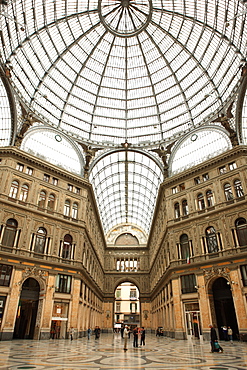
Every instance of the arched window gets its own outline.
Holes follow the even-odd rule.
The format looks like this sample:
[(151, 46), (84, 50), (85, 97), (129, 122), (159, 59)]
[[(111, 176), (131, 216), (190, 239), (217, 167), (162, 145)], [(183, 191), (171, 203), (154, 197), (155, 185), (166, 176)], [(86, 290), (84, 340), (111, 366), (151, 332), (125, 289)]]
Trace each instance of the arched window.
[(174, 204), (174, 210), (175, 218), (179, 218), (180, 216), (180, 206), (178, 202)]
[(231, 185), (228, 183), (227, 182), (224, 186), (224, 191), (226, 200), (228, 201), (233, 199), (233, 195)]
[(186, 199), (185, 198), (182, 202), (182, 212), (183, 216), (188, 215), (189, 211), (188, 208), (188, 204)]
[(29, 188), (27, 184), (23, 184), (20, 191), (19, 200), (25, 202), (26, 202), (28, 194)]
[(66, 200), (64, 206), (64, 216), (68, 216), (69, 218), (70, 214), (70, 201), (68, 200)]
[(67, 233), (64, 237), (62, 248), (62, 258), (65, 259), (69, 259), (71, 258), (72, 248), (72, 236), (68, 234)]
[(241, 182), (238, 178), (237, 180), (234, 181), (234, 188), (236, 196), (237, 197), (242, 197), (244, 194)]
[(42, 254), (44, 254), (46, 240), (47, 232), (45, 228), (41, 227), (40, 227), (37, 232), (36, 237), (34, 248), (34, 252)]
[(207, 206), (208, 207), (212, 207), (214, 204), (213, 194), (211, 190), (207, 190), (206, 194)]
[(53, 211), (55, 207), (55, 196), (54, 194), (50, 194), (48, 198), (47, 208), (49, 211)]
[(2, 243), (3, 246), (12, 247), (10, 248), (14, 247), (15, 240), (17, 231), (18, 224), (16, 220), (11, 218), (7, 220), (3, 236)]
[(78, 215), (78, 203), (74, 202), (76, 203), (73, 203), (72, 210), (72, 217), (73, 219), (77, 219)]
[(238, 241), (239, 246), (246, 246), (247, 244), (247, 226), (246, 219), (244, 218), (238, 218), (235, 222), (236, 231), (237, 235)]
[(10, 191), (9, 193), (9, 197), (13, 198), (17, 198), (18, 188), (19, 190), (19, 185), (18, 181), (14, 180), (11, 185)]
[(198, 194), (197, 198), (198, 202), (198, 206), (199, 210), (201, 210), (205, 209), (205, 204), (204, 197), (202, 193), (201, 193), (199, 194)]
[(211, 226), (206, 229), (206, 237), (207, 249), (208, 253), (214, 253), (218, 252), (219, 248), (218, 249), (218, 244), (216, 232), (213, 226)]
[(190, 255), (190, 251), (188, 235), (186, 234), (182, 234), (180, 237), (180, 247), (181, 259), (185, 259), (189, 262)]
[(38, 203), (38, 207), (43, 208), (45, 208), (46, 198), (46, 193), (43, 189), (40, 193)]

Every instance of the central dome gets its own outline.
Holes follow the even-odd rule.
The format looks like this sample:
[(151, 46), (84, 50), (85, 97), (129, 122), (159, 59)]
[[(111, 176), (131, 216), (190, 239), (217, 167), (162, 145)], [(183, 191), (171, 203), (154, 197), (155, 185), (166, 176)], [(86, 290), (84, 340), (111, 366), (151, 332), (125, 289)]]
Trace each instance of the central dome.
[(127, 142), (136, 147), (156, 146), (171, 142), (200, 125), (210, 123), (231, 100), (237, 89), (241, 75), (241, 63), (246, 63), (246, 35), (245, 6), (243, 0), (229, 2), (206, 0), (199, 1), (149, 0), (98, 0), (82, 1), (74, 0), (66, 1), (56, 0), (36, 1), (34, 7), (32, 0), (16, 0), (13, 5), (5, 5), (5, 12), (1, 14), (3, 49), (0, 54), (12, 68), (11, 73), (12, 86), (29, 109), (40, 117), (41, 121), (70, 135), (77, 140), (92, 145), (119, 147), (123, 143)]

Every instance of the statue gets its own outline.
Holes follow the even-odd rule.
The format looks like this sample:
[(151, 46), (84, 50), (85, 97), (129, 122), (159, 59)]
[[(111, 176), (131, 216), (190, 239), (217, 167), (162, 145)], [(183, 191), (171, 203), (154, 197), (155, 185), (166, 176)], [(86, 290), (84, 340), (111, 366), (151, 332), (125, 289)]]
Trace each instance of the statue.
[(220, 122), (223, 127), (228, 131), (233, 148), (234, 147), (238, 145), (239, 145), (239, 143), (235, 129), (234, 131), (230, 125), (230, 124), (229, 120), (234, 117), (232, 113), (231, 114), (232, 107), (234, 102), (232, 102), (228, 108), (226, 114), (223, 113), (217, 118), (213, 121), (211, 122)]
[(93, 148), (82, 143), (79, 143), (82, 147), (84, 151), (85, 155), (85, 160), (84, 173), (84, 177), (87, 178), (88, 178), (88, 175), (90, 163), (91, 161), (94, 157), (96, 152), (102, 148)]
[(31, 112), (28, 112), (26, 108), (20, 103), (21, 107), (22, 115), (22, 121), (23, 123), (19, 132), (15, 137), (14, 146), (20, 147), (25, 134), (29, 128), (30, 127), (32, 126), (34, 122), (42, 122), (33, 116)]
[(174, 145), (176, 141), (174, 141), (165, 148), (166, 147), (160, 146), (160, 147), (156, 149), (152, 149), (150, 150), (158, 154), (161, 159), (163, 163), (164, 168), (163, 169), (164, 177), (168, 177), (168, 171), (169, 167), (167, 161), (167, 155), (170, 154), (171, 154), (171, 149), (173, 145)]

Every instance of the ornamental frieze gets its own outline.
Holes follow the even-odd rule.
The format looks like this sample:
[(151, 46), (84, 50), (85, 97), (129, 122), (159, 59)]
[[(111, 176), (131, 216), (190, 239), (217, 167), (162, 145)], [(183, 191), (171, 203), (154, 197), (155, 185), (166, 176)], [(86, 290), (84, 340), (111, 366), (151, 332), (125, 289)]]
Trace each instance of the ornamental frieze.
[(218, 277), (220, 276), (225, 278), (228, 280), (230, 280), (230, 271), (228, 268), (224, 267), (223, 268), (219, 267), (213, 267), (210, 269), (204, 269), (203, 272), (204, 277), (206, 281), (207, 282), (213, 278), (214, 277)]

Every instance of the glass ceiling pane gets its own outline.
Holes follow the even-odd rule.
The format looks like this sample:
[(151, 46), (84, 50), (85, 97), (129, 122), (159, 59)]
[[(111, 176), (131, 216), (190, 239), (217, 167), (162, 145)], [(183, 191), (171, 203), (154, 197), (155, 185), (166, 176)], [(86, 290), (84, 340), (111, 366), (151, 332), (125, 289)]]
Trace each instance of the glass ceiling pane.
[(9, 102), (6, 90), (3, 83), (1, 79), (0, 80), (0, 103), (1, 101), (0, 108), (0, 146), (6, 146), (10, 145), (10, 141), (12, 136), (12, 134), (11, 115)]
[(99, 160), (93, 168), (90, 176), (90, 180), (93, 185), (97, 201), (102, 217), (104, 229), (106, 233), (113, 227), (118, 224), (127, 224), (131, 223), (137, 225), (147, 232), (150, 227), (158, 188), (163, 178), (160, 167), (155, 162), (145, 155), (133, 151), (121, 152), (113, 153), (106, 156)]

